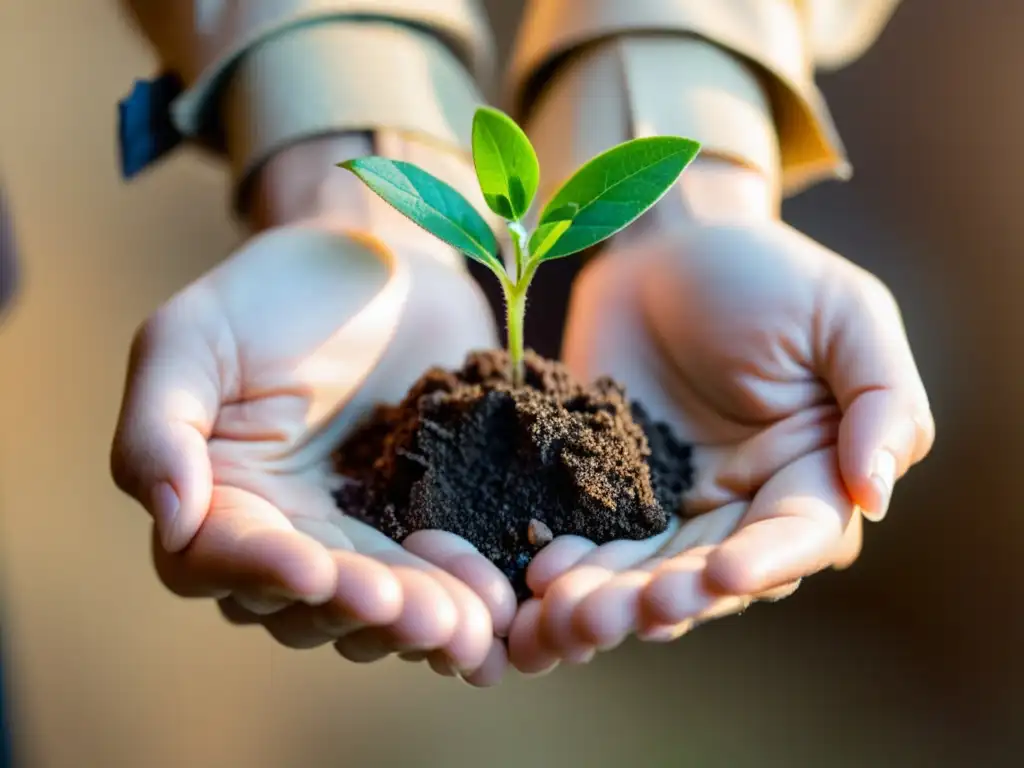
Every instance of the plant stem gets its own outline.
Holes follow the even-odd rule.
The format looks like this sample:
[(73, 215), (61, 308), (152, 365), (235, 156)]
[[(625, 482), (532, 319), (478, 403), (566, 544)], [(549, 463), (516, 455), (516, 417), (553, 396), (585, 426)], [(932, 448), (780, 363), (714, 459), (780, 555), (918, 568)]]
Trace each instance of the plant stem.
[(513, 280), (503, 280), (502, 284), (505, 296), (507, 324), (507, 342), (513, 387), (522, 387), (525, 382), (524, 357), (524, 324), (527, 292), (538, 265), (529, 263), (529, 237), (524, 227), (518, 222), (508, 222), (508, 228), (511, 236), (515, 257), (515, 276)]
[(504, 282), (506, 304), (508, 348), (513, 386), (520, 387), (525, 384), (524, 355), (524, 324), (527, 293), (538, 266), (537, 262), (531, 263), (527, 262), (520, 280), (517, 284)]
[(525, 377), (524, 364), (524, 325), (526, 292), (519, 289), (519, 286), (510, 286), (510, 290), (506, 290), (507, 333), (507, 341), (513, 386), (517, 388), (523, 386)]

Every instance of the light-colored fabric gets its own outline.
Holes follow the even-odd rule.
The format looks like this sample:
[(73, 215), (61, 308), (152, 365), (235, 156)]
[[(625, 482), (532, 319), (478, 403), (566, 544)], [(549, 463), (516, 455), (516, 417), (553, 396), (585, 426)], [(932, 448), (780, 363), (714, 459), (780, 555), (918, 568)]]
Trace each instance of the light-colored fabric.
[[(851, 171), (845, 152), (814, 78), (816, 69), (841, 67), (866, 51), (895, 9), (900, 0), (529, 0), (508, 75), (507, 105), (517, 117), (536, 123), (535, 109), (542, 90), (568, 60), (578, 69), (580, 52), (597, 46), (608, 60), (588, 59), (586, 66), (607, 75), (572, 75), (573, 82), (591, 97), (586, 115), (572, 106), (574, 91), (562, 82), (563, 103), (554, 112), (574, 112), (580, 127), (564, 125), (549, 135), (574, 136), (558, 157), (580, 157), (607, 132), (593, 110), (606, 112), (629, 125), (628, 135), (672, 133), (699, 137), (708, 151), (760, 169), (777, 164), (782, 192), (793, 193), (824, 178), (847, 178)], [(166, 66), (182, 75), (188, 90), (173, 105), (178, 129), (193, 137), (206, 127), (222, 85), (229, 82), (225, 120), (233, 172), (240, 186), (272, 152), (310, 135), (351, 130), (407, 131), (454, 151), (467, 151), (470, 114), (492, 69), (493, 44), (478, 0), (126, 0)], [(688, 39), (705, 40), (719, 51), (686, 43)], [(765, 128), (766, 100), (775, 137)]]
[[(764, 79), (779, 139), (783, 189), (790, 194), (826, 177), (847, 178), (850, 172), (844, 149), (814, 78), (817, 66), (836, 67), (852, 60), (869, 46), (897, 5), (899, 0), (629, 0), (529, 0), (508, 78), (507, 101), (516, 116), (527, 120), (552, 72), (587, 47), (603, 40), (628, 37), (639, 42), (653, 35), (703, 38), (749, 62)], [(679, 90), (712, 76), (683, 66), (690, 53), (673, 53), (661, 43), (639, 43), (619, 49), (624, 68), (616, 85), (632, 93), (630, 118), (636, 124), (650, 120), (649, 115), (665, 114), (660, 102)], [(666, 133), (685, 133), (692, 129), (692, 114), (679, 113), (678, 129), (666, 124)], [(751, 146), (746, 162), (757, 165), (756, 147)], [(729, 132), (724, 124), (715, 131)]]
[[(553, 75), (531, 110), (526, 129), (537, 150), (543, 171), (539, 198), (546, 201), (578, 167), (597, 154), (633, 137), (671, 134), (684, 135), (702, 142), (702, 153), (750, 165), (767, 176), (777, 175), (779, 150), (770, 107), (756, 77), (734, 57), (711, 44), (693, 38), (635, 37), (623, 36), (592, 44)], [(687, 71), (690, 79), (686, 89), (666, 88), (664, 79), (639, 75), (659, 71)]]
[(221, 106), (228, 155), (237, 192), (236, 207), (243, 209), (247, 183), (255, 171), (277, 151), (306, 139), (346, 131), (408, 133), (424, 144), (435, 143), (444, 153), (461, 153), (468, 162), (473, 111), (484, 102), (471, 76), (445, 45), (428, 32), (384, 22), (329, 22), (299, 29), (264, 42), (242, 59), (226, 87)]
[[(333, 20), (386, 20), (428, 30), (446, 43), (481, 82), (490, 79), (493, 69), (493, 45), (485, 17), (475, 0), (123, 0), (156, 49), (163, 65), (183, 78), (186, 90), (173, 104), (173, 115), (177, 128), (186, 135), (193, 136), (202, 130), (214, 97), (225, 76), (246, 52), (275, 35), (296, 27)], [(345, 68), (359, 72), (359, 58), (352, 57)]]
[(845, 66), (863, 55), (875, 41), (902, 0), (796, 0), (804, 23), (809, 56), (819, 70), (832, 70)]

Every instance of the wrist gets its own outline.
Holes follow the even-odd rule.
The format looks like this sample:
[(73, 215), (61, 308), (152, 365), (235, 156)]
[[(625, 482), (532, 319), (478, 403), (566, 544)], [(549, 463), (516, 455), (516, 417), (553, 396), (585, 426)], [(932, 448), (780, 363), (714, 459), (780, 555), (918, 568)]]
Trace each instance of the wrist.
[(766, 173), (729, 158), (707, 155), (698, 157), (683, 173), (678, 184), (656, 205), (649, 215), (650, 224), (661, 231), (698, 224), (726, 224), (779, 219), (781, 214), (779, 188)]
[[(312, 220), (335, 231), (371, 236), (389, 249), (431, 259), (461, 272), (467, 271), (464, 257), (456, 251), (415, 224), (376, 195), (351, 172), (337, 167), (343, 161), (372, 154), (412, 163), (448, 183), (484, 212), (485, 207), (472, 163), (461, 152), (425, 139), (392, 131), (381, 130), (371, 133), (356, 133), (311, 139), (290, 146), (275, 154), (253, 175), (249, 210), (251, 226), (255, 231)], [(494, 217), (487, 217), (493, 228), (499, 226)]]
[(362, 184), (351, 174), (336, 167), (338, 163), (373, 153), (372, 135), (368, 133), (349, 133), (333, 136), (312, 138), (286, 147), (274, 154), (252, 174), (248, 186), (246, 211), (250, 227), (255, 231), (295, 223), (302, 220), (326, 218), (336, 220), (341, 227), (363, 230), (369, 229), (369, 198)]

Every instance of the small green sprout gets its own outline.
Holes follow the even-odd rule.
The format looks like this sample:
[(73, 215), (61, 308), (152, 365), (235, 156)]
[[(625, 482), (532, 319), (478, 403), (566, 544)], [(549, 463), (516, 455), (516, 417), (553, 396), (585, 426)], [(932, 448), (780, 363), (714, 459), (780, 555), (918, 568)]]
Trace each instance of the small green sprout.
[(472, 153), (477, 176), (487, 207), (507, 223), (515, 260), (506, 267), (492, 229), (472, 204), (446, 183), (410, 163), (370, 155), (342, 163), (380, 197), (425, 230), (471, 258), (487, 266), (497, 277), (503, 290), (507, 314), (507, 342), (514, 384), (522, 385), (524, 347), (523, 332), (527, 292), (540, 263), (581, 252), (625, 229), (663, 197), (698, 153), (701, 145), (690, 139), (667, 136), (633, 139), (600, 154), (577, 170), (542, 209), (531, 233), (524, 223), (539, 186), (540, 170), (536, 152), (522, 129), (506, 114), (491, 108), (481, 108), (475, 113), (472, 130)]

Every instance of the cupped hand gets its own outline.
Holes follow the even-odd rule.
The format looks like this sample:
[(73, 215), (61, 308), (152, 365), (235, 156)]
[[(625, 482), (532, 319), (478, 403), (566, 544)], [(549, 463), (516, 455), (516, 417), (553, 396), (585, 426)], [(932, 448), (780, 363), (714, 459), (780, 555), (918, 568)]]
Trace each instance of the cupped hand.
[(506, 664), (504, 636), (515, 612), (515, 599), (506, 578), (467, 542), (442, 532), (420, 532), (401, 546), (337, 509), (331, 492), (338, 486), (329, 457), (340, 440), (377, 402), (398, 400), (429, 365), (458, 366), (468, 350), (495, 345), (491, 312), (468, 274), (417, 250), (416, 242), (390, 249), (369, 238), (349, 233), (324, 218), (268, 230), (172, 299), (142, 326), (132, 349), (125, 396), (111, 457), (117, 485), (140, 501), (154, 517), (153, 555), (159, 576), (167, 587), (181, 596), (216, 598), (230, 621), (263, 624), (278, 641), (296, 648), (332, 643), (351, 661), (372, 661), (392, 653), (428, 658), (435, 670), (483, 685), (498, 681)]
[(585, 268), (574, 289), (564, 346), (565, 360), (581, 378), (609, 373), (625, 384), (630, 395), (694, 446), (695, 481), (682, 514), (662, 536), (642, 542), (615, 542), (602, 546), (569, 536), (555, 541), (532, 562), (527, 581), (537, 597), (521, 606), (508, 640), (512, 662), (523, 671), (539, 672), (562, 660), (587, 661), (596, 651), (615, 647), (633, 633), (650, 640), (671, 640), (703, 621), (743, 610), (752, 600), (781, 598), (795, 590), (801, 579), (830, 566), (845, 567), (860, 554), (862, 516), (876, 521), (884, 517), (895, 481), (931, 450), (935, 431), (928, 400), (909, 347), (896, 301), (878, 279), (779, 221), (771, 218), (727, 224), (686, 224), (650, 227), (629, 243), (619, 242)]

